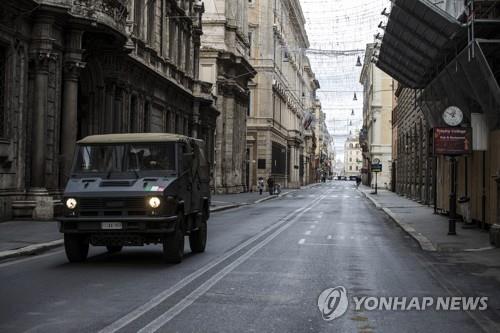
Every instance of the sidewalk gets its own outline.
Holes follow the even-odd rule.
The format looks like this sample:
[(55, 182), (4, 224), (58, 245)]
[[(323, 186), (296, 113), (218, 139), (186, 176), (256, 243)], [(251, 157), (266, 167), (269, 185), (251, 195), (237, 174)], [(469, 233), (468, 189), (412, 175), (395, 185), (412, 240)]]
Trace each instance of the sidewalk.
[(457, 222), (456, 227), (456, 236), (448, 236), (448, 219), (446, 216), (435, 214), (432, 207), (426, 206), (396, 194), (387, 190), (379, 190), (377, 195), (373, 194), (373, 189), (366, 186), (361, 185), (358, 190), (374, 203), (376, 207), (382, 210), (388, 215), (404, 230), (419, 243), (423, 250), (429, 251), (450, 252), (470, 252), (488, 250), (493, 249), (489, 242), (489, 234), (479, 229), (462, 229), (463, 222)]
[[(57, 222), (53, 221), (44, 222), (27, 220), (28, 221), (14, 221), (0, 222), (0, 260), (27, 255), (31, 255), (55, 248), (63, 245), (62, 236), (59, 232)], [(221, 195), (213, 195), (210, 211), (215, 212), (235, 208), (246, 205), (257, 204), (261, 202), (277, 198), (296, 190), (283, 190), (280, 195), (269, 195), (269, 193), (264, 193), (261, 195), (257, 192)]]

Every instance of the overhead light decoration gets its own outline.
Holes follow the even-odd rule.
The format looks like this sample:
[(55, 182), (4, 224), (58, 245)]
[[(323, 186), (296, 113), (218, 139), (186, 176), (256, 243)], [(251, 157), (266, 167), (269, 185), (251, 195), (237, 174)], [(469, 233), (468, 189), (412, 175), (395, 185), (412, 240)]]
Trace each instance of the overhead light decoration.
[(357, 97), (356, 92), (354, 92), (353, 101), (357, 101), (358, 100)]
[(351, 116), (354, 116), (355, 114), (354, 108), (353, 110), (352, 108)]

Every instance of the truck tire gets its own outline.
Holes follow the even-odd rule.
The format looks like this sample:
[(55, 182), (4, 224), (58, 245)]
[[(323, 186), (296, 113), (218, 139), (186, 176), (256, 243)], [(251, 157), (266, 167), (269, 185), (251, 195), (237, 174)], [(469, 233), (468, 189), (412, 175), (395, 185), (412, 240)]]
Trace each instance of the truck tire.
[(189, 239), (190, 247), (193, 253), (201, 253), (205, 251), (207, 239), (207, 221), (206, 214), (204, 213), (201, 218), (202, 220), (200, 226), (198, 230), (192, 231), (189, 237)]
[(177, 220), (176, 227), (174, 232), (165, 236), (163, 239), (163, 257), (166, 263), (175, 264), (181, 263), (183, 258), (184, 252), (184, 234), (182, 230), (183, 222), (184, 217), (183, 212), (180, 212)]
[(66, 255), (70, 263), (71, 262), (82, 262), (86, 260), (88, 255), (89, 247), (89, 241), (87, 237), (83, 235), (73, 234), (64, 234), (64, 243)]
[(123, 247), (124, 246), (118, 245), (107, 245), (106, 247), (108, 252), (111, 253), (117, 253), (121, 251)]

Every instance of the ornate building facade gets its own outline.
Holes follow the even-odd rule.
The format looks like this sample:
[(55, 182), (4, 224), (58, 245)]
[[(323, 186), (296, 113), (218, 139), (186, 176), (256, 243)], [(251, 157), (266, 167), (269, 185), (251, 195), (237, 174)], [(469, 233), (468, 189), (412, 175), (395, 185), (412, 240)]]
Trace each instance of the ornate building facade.
[(200, 71), (201, 79), (213, 84), (213, 91), (217, 98), (217, 107), (221, 114), (217, 121), (215, 140), (215, 153), (214, 188), (216, 193), (237, 193), (248, 190), (248, 161), (246, 147), (246, 135), (247, 117), (249, 105), (249, 96), (248, 83), (257, 74), (249, 62), (249, 54), (250, 44), (248, 32), (248, 0), (214, 0), (205, 2), (206, 11), (203, 17), (204, 34), (202, 40)]
[[(305, 21), (299, 0), (280, 0), (274, 1), (254, 0), (249, 3), (249, 14), (250, 60), (257, 73), (250, 88), (251, 95), (247, 133), (247, 145), (250, 170), (248, 177), (249, 183), (255, 186), (259, 177), (266, 179), (271, 177), (282, 186), (294, 188), (307, 183), (307, 171), (311, 176), (312, 160), (310, 155), (313, 151), (313, 133), (305, 131), (304, 123), (314, 111), (314, 104), (316, 100), (316, 91), (319, 87), (304, 51), (310, 46), (304, 25)], [(306, 136), (308, 141), (306, 149)]]
[(344, 175), (348, 177), (351, 176), (359, 176), (362, 170), (363, 162), (362, 154), (359, 141), (359, 133), (357, 133), (348, 137), (344, 144)]
[(375, 66), (371, 60), (375, 52), (375, 44), (368, 44), (366, 48), (365, 58), (360, 78), (360, 82), (364, 88), (363, 123), (363, 127), (360, 134), (361, 144), (363, 155), (363, 171), (362, 180), (365, 185), (375, 187), (375, 178), (371, 171), (371, 164), (378, 159), (382, 165), (382, 171), (377, 176), (378, 187), (391, 188), (392, 160), (392, 116), (394, 87), (392, 78), (387, 74)]
[(217, 111), (213, 104), (211, 85), (198, 80), (199, 54), (203, 5), (195, 0), (76, 0), (27, 0), (15, 1), (7, 0), (0, 3), (0, 158), (2, 162), (0, 172), (0, 218), (6, 219), (16, 216), (27, 216), (39, 219), (50, 219), (69, 174), (76, 140), (90, 134), (136, 132), (173, 132), (203, 138), (212, 147)]

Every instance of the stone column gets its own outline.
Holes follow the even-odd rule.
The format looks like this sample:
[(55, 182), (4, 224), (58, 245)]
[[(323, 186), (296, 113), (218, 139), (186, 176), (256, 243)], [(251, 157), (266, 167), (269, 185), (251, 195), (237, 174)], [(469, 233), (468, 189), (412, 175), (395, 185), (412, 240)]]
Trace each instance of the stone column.
[(77, 122), (78, 104), (78, 89), (80, 70), (86, 65), (81, 60), (83, 51), (81, 49), (82, 35), (82, 31), (70, 31), (67, 36), (67, 41), (64, 67), (63, 84), (63, 92), (61, 116), (61, 147), (62, 169), (61, 184), (64, 184), (70, 175), (76, 140), (77, 140), (77, 130), (78, 126)]
[(115, 91), (116, 85), (114, 81), (110, 80), (106, 82), (105, 93), (105, 99), (106, 103), (105, 108), (105, 128), (104, 133), (113, 133), (113, 128), (115, 100)]
[(57, 54), (47, 51), (45, 52), (36, 52), (32, 53), (32, 63), (34, 67), (34, 72), (33, 77), (34, 83), (32, 120), (31, 159), (31, 188), (44, 188), (45, 184), (44, 180), (45, 176), (45, 153), (46, 131), (47, 102), (48, 92), (49, 62), (57, 60)]

